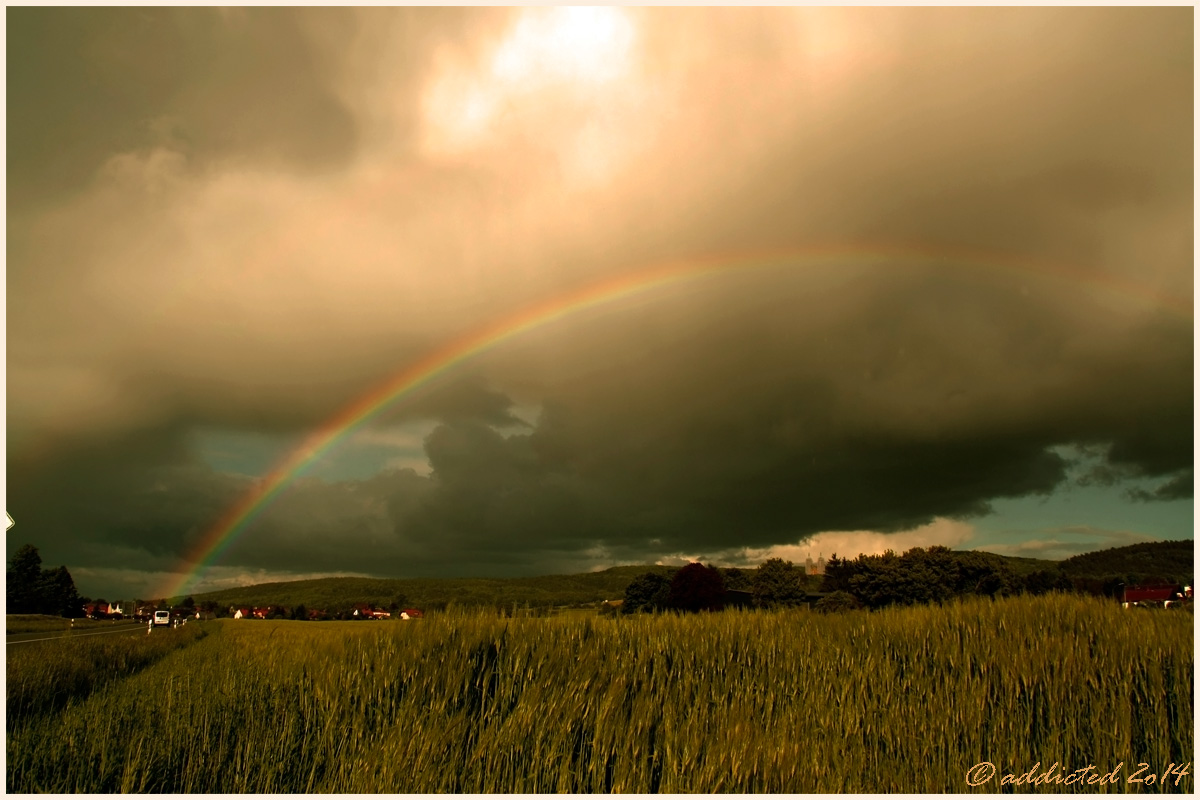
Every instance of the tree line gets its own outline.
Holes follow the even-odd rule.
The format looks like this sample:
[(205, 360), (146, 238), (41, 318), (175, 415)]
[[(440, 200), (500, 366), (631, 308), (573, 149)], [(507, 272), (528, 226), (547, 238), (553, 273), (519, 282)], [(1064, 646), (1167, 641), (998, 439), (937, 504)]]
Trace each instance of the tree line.
[(770, 559), (755, 569), (720, 568), (693, 562), (669, 576), (651, 572), (638, 576), (627, 586), (621, 606), (622, 614), (668, 610), (686, 611), (717, 610), (729, 605), (750, 605), (763, 608), (794, 606), (814, 601), (813, 609), (823, 611), (939, 603), (970, 595), (996, 597), (1025, 594), (1038, 595), (1053, 591), (1071, 592), (1110, 597), (1117, 596), (1126, 582), (1153, 581), (1154, 575), (1072, 576), (1057, 568), (1036, 569), (1018, 575), (1003, 557), (981, 551), (954, 551), (942, 545), (927, 548), (915, 547), (901, 554), (889, 550), (880, 555), (860, 555), (853, 559), (831, 557), (822, 576), (807, 576), (802, 568), (780, 558)]
[[(657, 572), (648, 572), (635, 578), (626, 588), (620, 609), (625, 614), (666, 610), (687, 611), (716, 611), (730, 605), (772, 608), (798, 605), (805, 602), (819, 586), (820, 576), (807, 576), (802, 568), (782, 559), (774, 558), (765, 562), (756, 569), (723, 568), (697, 563), (687, 564), (669, 577)], [(826, 597), (817, 602), (819, 610), (831, 610), (845, 599)]]

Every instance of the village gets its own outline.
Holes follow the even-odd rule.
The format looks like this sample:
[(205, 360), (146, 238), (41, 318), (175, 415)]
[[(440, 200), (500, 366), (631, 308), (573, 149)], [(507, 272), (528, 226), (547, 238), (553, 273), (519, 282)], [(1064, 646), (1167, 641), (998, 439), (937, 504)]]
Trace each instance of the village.
[(424, 611), (415, 608), (389, 609), (364, 603), (355, 604), (346, 609), (332, 612), (321, 609), (306, 609), (302, 604), (290, 609), (279, 605), (258, 606), (240, 605), (218, 608), (214, 602), (205, 602), (197, 605), (189, 598), (180, 604), (169, 608), (152, 604), (138, 604), (133, 606), (132, 613), (127, 613), (123, 601), (111, 602), (102, 600), (85, 603), (83, 607), (86, 618), (93, 620), (117, 620), (130, 619), (142, 623), (150, 622), (156, 611), (169, 610), (171, 622), (191, 619), (200, 620), (210, 620), (225, 617), (233, 619), (277, 619), (313, 621), (338, 620), (360, 621), (397, 619), (408, 620), (424, 617)]

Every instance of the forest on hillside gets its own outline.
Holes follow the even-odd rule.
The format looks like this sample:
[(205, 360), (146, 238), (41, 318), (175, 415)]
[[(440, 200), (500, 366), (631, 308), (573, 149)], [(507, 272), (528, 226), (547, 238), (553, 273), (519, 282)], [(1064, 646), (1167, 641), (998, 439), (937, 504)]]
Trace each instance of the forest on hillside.
[(1192, 585), (1194, 577), (1194, 540), (1148, 542), (1091, 552), (1072, 557), (1059, 563), (1059, 568), (1065, 573), (1074, 577), (1101, 578), (1120, 577), (1128, 584), (1147, 583), (1179, 583)]

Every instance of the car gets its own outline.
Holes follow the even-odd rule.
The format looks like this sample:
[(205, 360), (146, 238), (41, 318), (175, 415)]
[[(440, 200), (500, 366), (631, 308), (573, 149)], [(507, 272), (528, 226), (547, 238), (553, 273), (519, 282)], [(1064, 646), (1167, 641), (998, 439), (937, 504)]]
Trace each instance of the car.
[(170, 618), (170, 612), (165, 610), (154, 611), (153, 622), (153, 626), (169, 626), (171, 621)]

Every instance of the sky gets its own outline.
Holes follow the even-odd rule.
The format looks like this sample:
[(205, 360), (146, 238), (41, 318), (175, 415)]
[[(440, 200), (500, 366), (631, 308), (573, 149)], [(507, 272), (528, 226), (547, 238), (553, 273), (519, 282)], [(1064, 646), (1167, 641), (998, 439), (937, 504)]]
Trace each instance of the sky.
[[(1105, 547), (1193, 536), (1193, 10), (1189, 8), (881, 8), (659, 9), (604, 8), (7, 9), (6, 492), (9, 555), (31, 542), (49, 566), (66, 565), (86, 596), (142, 597), (324, 575), (507, 576), (578, 572), (620, 564), (705, 562), (734, 565), (935, 545), (1055, 559)], [(484, 330), (493, 334), (339, 435), (335, 422), (391, 381)], [(247, 523), (225, 536), (221, 521), (256, 498), (279, 463), (299, 465)], [(627, 287), (585, 307), (564, 300), (615, 284)]]

